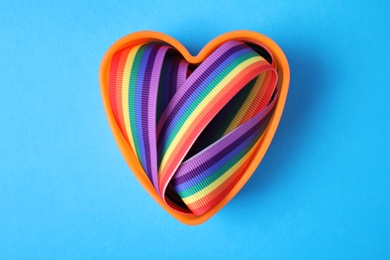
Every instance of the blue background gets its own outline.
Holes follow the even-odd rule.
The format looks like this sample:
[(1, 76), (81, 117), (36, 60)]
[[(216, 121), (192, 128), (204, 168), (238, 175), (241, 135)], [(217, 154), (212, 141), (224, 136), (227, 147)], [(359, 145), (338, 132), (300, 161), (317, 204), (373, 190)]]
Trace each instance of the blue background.
[[(390, 99), (389, 1), (338, 1), (334, 0), (312, 1), (228, 1), (224, 0), (202, 1), (68, 1), (64, 4), (53, 1), (3, 1), (0, 7), (0, 259), (36, 258), (45, 259), (131, 258), (142, 257), (148, 259), (173, 257), (191, 259), (217, 258), (308, 259), (350, 258), (390, 259), (390, 149), (389, 126)], [(279, 129), (261, 165), (241, 192), (213, 218), (201, 226), (190, 227), (177, 222), (150, 198), (130, 172), (117, 147), (109, 128), (103, 108), (98, 84), (98, 70), (102, 56), (111, 44), (128, 33), (145, 29), (161, 31), (179, 39), (194, 55), (209, 41), (220, 34), (234, 29), (250, 29), (266, 34), (277, 42), (285, 52), (291, 67), (291, 82), (289, 95)]]

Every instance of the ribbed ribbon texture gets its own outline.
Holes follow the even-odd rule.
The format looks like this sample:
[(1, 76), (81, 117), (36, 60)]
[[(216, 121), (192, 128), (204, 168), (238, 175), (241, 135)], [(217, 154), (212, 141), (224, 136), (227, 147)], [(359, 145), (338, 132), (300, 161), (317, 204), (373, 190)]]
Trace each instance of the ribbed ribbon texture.
[(232, 40), (226, 42), (217, 48), (200, 64), (189, 64), (178, 51), (164, 43), (149, 43), (127, 47), (114, 54), (110, 64), (109, 81), (109, 89), (110, 105), (116, 121), (124, 137), (138, 159), (146, 174), (160, 196), (169, 207), (184, 214), (201, 215), (213, 208), (231, 191), (246, 169), (257, 149), (257, 144), (270, 120), (277, 97), (276, 87), (278, 76), (275, 63), (271, 55), (264, 48), (240, 41)]

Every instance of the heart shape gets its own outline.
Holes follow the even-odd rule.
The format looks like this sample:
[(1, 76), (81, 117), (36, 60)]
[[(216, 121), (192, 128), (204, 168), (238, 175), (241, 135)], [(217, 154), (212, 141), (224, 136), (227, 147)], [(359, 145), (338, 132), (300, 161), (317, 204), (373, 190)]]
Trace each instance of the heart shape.
[(196, 56), (191, 56), (184, 46), (174, 39), (162, 33), (146, 31), (129, 34), (117, 42), (105, 53), (100, 70), (100, 80), (102, 97), (108, 120), (116, 141), (124, 157), (135, 176), (154, 199), (169, 213), (180, 221), (187, 224), (199, 224), (207, 220), (231, 200), (248, 180), (262, 159), (273, 137), (281, 117), (287, 95), (289, 80), (289, 67), (285, 56), (280, 48), (270, 39), (258, 33), (250, 31), (236, 31), (224, 34), (214, 39)]

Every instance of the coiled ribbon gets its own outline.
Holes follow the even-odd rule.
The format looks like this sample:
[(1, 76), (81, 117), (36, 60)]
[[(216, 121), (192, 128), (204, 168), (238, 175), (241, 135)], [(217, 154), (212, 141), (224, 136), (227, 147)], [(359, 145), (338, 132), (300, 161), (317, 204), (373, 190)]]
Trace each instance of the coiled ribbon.
[(202, 215), (213, 207), (225, 197), (238, 181), (256, 150), (256, 143), (264, 131), (272, 115), (273, 108), (277, 98), (276, 87), (278, 76), (272, 56), (264, 48), (239, 41), (233, 40), (224, 43), (215, 50), (198, 66), (189, 63), (172, 47), (162, 43), (149, 43), (128, 47), (115, 53), (111, 61), (109, 76), (109, 94), (111, 107), (116, 121), (123, 135), (135, 154), (152, 184), (166, 204), (175, 210), (185, 214)]

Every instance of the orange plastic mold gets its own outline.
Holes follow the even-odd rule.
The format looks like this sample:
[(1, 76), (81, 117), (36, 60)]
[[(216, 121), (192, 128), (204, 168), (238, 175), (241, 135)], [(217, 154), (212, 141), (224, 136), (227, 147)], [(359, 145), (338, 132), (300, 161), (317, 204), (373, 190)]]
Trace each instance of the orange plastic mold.
[[(104, 106), (108, 121), (115, 139), (120, 150), (131, 170), (141, 184), (156, 202), (170, 214), (183, 223), (190, 225), (195, 225), (203, 223), (214, 215), (232, 199), (246, 183), (256, 169), (266, 152), (273, 138), (281, 118), (287, 96), (290, 78), (290, 73), (287, 60), (283, 52), (277, 44), (269, 38), (259, 33), (245, 30), (240, 30), (226, 33), (217, 37), (208, 43), (196, 56), (192, 56), (186, 48), (177, 40), (165, 34), (152, 31), (143, 31), (130, 34), (120, 39), (111, 46), (105, 54), (101, 63), (99, 77), (102, 97)], [(108, 80), (110, 63), (113, 55), (118, 51), (126, 47), (142, 43), (153, 42), (163, 42), (170, 45), (180, 52), (187, 61), (192, 64), (199, 64), (214, 50), (223, 43), (230, 40), (239, 40), (252, 43), (257, 44), (267, 49), (272, 54), (277, 65), (279, 77), (278, 85), (279, 95), (272, 118), (263, 135), (258, 141), (256, 145), (257, 149), (256, 154), (243, 175), (239, 181), (226, 197), (208, 212), (200, 216), (190, 215), (184, 215), (173, 210), (167, 206), (165, 204), (156, 191), (147, 177), (130, 146), (125, 140), (116, 122), (110, 105), (108, 89)]]

